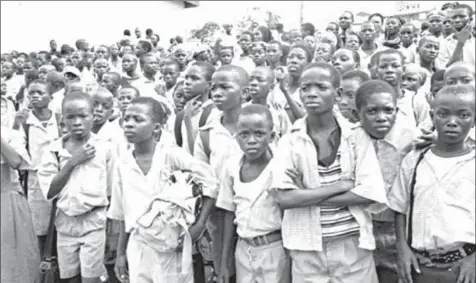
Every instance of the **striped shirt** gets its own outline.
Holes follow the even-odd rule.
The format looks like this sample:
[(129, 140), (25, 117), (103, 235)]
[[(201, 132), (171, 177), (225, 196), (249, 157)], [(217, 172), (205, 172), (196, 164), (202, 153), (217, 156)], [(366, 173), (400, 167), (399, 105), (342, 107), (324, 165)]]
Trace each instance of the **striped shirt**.
[[(321, 216), (322, 238), (338, 238), (353, 235), (358, 235), (360, 227), (354, 217), (346, 206), (322, 206), (320, 209)], [(319, 176), (322, 186), (331, 185), (340, 181), (342, 176), (342, 171), (340, 163), (340, 150), (338, 150), (335, 160), (332, 164), (327, 167), (318, 163)]]

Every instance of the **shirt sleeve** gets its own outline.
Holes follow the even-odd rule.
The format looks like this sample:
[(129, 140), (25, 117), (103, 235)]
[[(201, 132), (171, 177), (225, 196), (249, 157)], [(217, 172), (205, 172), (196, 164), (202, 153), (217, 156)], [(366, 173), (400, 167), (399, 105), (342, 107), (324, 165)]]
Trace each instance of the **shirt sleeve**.
[(415, 113), (417, 121), (417, 125), (426, 124), (431, 124), (430, 107), (430, 106), (424, 95), (420, 95), (416, 94), (413, 97), (413, 110)]
[(403, 214), (407, 214), (408, 210), (409, 200), (409, 184), (415, 162), (415, 153), (416, 152), (412, 151), (403, 159), (401, 167), (392, 187), (387, 197), (388, 199), (388, 204), (391, 209), (399, 213)]
[(233, 212), (236, 210), (236, 207), (233, 200), (234, 195), (232, 167), (231, 161), (225, 168), (221, 177), (220, 182), (220, 188), (217, 199), (216, 204), (217, 207)]
[(170, 164), (171, 164), (173, 170), (188, 170), (192, 172), (192, 176), (202, 185), (203, 194), (208, 197), (216, 199), (218, 192), (218, 181), (213, 170), (210, 165), (194, 157), (183, 149), (177, 146), (172, 148), (168, 152), (168, 156), (171, 160)]
[(292, 124), (287, 114), (284, 109), (277, 109), (279, 117), (281, 133), (278, 134), (281, 134), (283, 136), (288, 133), (289, 133), (292, 126)]
[(272, 169), (273, 175), (273, 179), (271, 188), (284, 190), (293, 189), (299, 189), (290, 177), (286, 173), (286, 169), (295, 169), (295, 168), (292, 156), (293, 154), (292, 149), (291, 138), (291, 134), (286, 135), (279, 141), (277, 149), (275, 153), (275, 157), (276, 161)]
[(448, 63), (451, 58), (453, 54), (454, 51), (454, 49), (452, 53), (450, 49), (451, 42), (447, 39), (443, 41), (440, 47), (440, 51), (439, 55), (436, 59), (436, 65), (442, 67), (442, 68), (446, 68), (446, 64)]
[(114, 175), (118, 173), (116, 169), (118, 156), (117, 150), (118, 152), (117, 142), (115, 147), (114, 148), (114, 144), (110, 143), (111, 146), (108, 149), (108, 154), (106, 163), (107, 177), (107, 196), (111, 196), (112, 190), (113, 185), (115, 177)]
[(124, 214), (124, 210), (123, 203), (124, 205), (123, 191), (121, 171), (118, 165), (113, 169), (115, 170), (111, 193), (110, 206), (107, 214), (108, 218), (121, 221), (125, 220)]
[(12, 147), (20, 156), (22, 160), (22, 161), (18, 169), (23, 170), (29, 169), (29, 164), (30, 166), (31, 159), (27, 150), (26, 149), (26, 144), (27, 142), (25, 133), (22, 128), (18, 130), (11, 130), (11, 135), (9, 143)]
[(210, 163), (210, 162), (209, 158), (205, 152), (205, 151), (202, 139), (201, 138), (201, 131), (199, 131), (199, 135), (198, 133), (194, 144), (194, 156), (199, 160), (208, 164)]
[(46, 200), (48, 200), (47, 196), (53, 179), (60, 170), (60, 166), (56, 157), (55, 152), (51, 151), (50, 149), (46, 149), (41, 158), (38, 168), (37, 175), (39, 183), (40, 188)]

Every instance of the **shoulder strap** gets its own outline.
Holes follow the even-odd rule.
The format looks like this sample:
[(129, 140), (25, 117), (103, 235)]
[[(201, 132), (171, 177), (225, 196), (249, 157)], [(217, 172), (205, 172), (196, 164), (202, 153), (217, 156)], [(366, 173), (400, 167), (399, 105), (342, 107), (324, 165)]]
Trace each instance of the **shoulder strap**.
[(182, 110), (176, 114), (176, 118), (174, 127), (174, 131), (176, 142), (179, 147), (182, 147), (183, 143), (182, 132), (181, 133), (183, 118), (184, 120), (184, 111)]
[(62, 123), (63, 123), (61, 114), (57, 113), (54, 113), (57, 124), (59, 137), (63, 136), (62, 135), (62, 131), (63, 127)]
[(23, 127), (25, 133), (26, 143), (26, 149), (29, 154), (29, 136), (30, 124), (25, 123), (24, 122)]
[(204, 152), (209, 159), (210, 157), (211, 152), (210, 147), (210, 130), (205, 130), (207, 131), (200, 131), (200, 138), (201, 138), (204, 150)]
[(210, 114), (214, 107), (214, 106), (213, 102), (205, 107), (204, 108), (199, 121), (199, 127), (203, 127), (206, 123)]
[(412, 241), (413, 210), (414, 206), (414, 190), (416, 182), (417, 173), (417, 169), (424, 157), (431, 147), (427, 147), (421, 152), (415, 164), (410, 183), (410, 204), (408, 220), (408, 234), (407, 238), (409, 246), (411, 247)]
[[(57, 207), (57, 198), (52, 199), (52, 205), (50, 213), (50, 218), (47, 231), (44, 248), (43, 255), (43, 259), (41, 260), (51, 261), (51, 258), (57, 256), (56, 241), (56, 235), (55, 222)], [(59, 154), (56, 150), (54, 153), (56, 158), (58, 162), (58, 167), (60, 167), (60, 162)]]

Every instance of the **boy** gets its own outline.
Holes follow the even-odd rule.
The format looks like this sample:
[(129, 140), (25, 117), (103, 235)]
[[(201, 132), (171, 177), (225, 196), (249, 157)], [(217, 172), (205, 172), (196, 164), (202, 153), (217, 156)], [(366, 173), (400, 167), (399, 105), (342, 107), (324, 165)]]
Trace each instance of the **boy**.
[[(229, 276), (228, 268), (226, 264), (228, 258), (234, 256), (236, 261), (236, 282), (267, 282), (286, 283), (290, 282), (290, 260), (282, 245), (281, 230), (281, 212), (278, 205), (268, 192), (272, 181), (273, 151), (270, 146), (274, 139), (273, 120), (271, 113), (266, 106), (253, 104), (243, 107), (239, 116), (236, 131), (236, 139), (244, 154), (238, 158), (229, 160), (222, 175), (216, 206), (225, 210), (224, 235), (219, 279), (225, 283)], [(237, 226), (237, 232), (239, 238), (236, 248), (235, 254), (230, 253), (233, 246), (234, 222)]]
[(255, 42), (251, 44), (250, 49), (250, 55), (256, 67), (266, 66), (266, 46), (264, 42)]
[(166, 62), (164, 63), (162, 72), (163, 80), (165, 83), (165, 91), (166, 91), (165, 95), (168, 100), (170, 104), (174, 105), (173, 100), (173, 93), (174, 93), (177, 82), (178, 79), (180, 75), (180, 71), (179, 70), (180, 68), (177, 62), (173, 60), (166, 60)]
[(417, 48), (413, 41), (416, 35), (416, 28), (414, 24), (411, 23), (407, 23), (401, 26), (400, 33), (402, 45), (400, 46), (405, 49), (406, 49), (406, 54), (408, 54), (409, 58), (407, 58), (407, 62), (412, 63), (416, 63)]
[[(247, 72), (242, 68), (237, 66), (229, 65), (220, 68), (213, 74), (212, 81), (212, 88), (211, 93), (213, 102), (217, 109), (221, 111), (218, 117), (200, 129), (200, 132), (195, 142), (194, 151), (194, 156), (199, 159), (211, 165), (216, 175), (220, 180), (226, 160), (243, 153), (234, 137), (239, 114), (241, 110), (243, 98), (246, 89), (249, 84), (249, 77)], [(222, 248), (223, 226), (224, 228), (223, 218), (224, 214), (223, 210), (215, 209), (210, 216), (208, 226), (208, 230), (212, 239), (212, 251), (214, 259), (214, 267), (217, 274), (220, 274)], [(235, 266), (233, 257), (228, 257), (228, 270), (231, 278), (235, 274), (234, 270)]]
[(234, 50), (233, 46), (221, 46), (219, 50), (219, 60), (221, 64), (221, 66), (223, 66), (231, 64), (234, 58)]
[[(137, 69), (138, 65), (138, 61), (137, 57), (133, 54), (128, 53), (123, 55), (122, 60), (122, 68), (123, 74), (122, 79), (128, 83), (128, 84), (132, 84), (140, 78), (141, 76), (140, 72)], [(123, 85), (124, 87), (124, 82)]]
[[(151, 98), (145, 97), (140, 97), (133, 100), (125, 112), (124, 119), (124, 133), (127, 139), (133, 146), (127, 154), (123, 156), (119, 165), (108, 216), (112, 219), (120, 221), (121, 231), (117, 249), (116, 276), (122, 280), (129, 279), (131, 283), (154, 282), (194, 282), (190, 266), (182, 266), (183, 258), (192, 257), (184, 250), (169, 250), (161, 251), (154, 249), (153, 245), (142, 240), (135, 232), (136, 223), (138, 219), (147, 209), (154, 198), (161, 194), (166, 184), (161, 176), (165, 176), (177, 170), (190, 170), (194, 178), (202, 183), (203, 199), (203, 206), (195, 223), (188, 230), (194, 243), (205, 228), (205, 222), (210, 211), (204, 207), (212, 207), (217, 192), (218, 182), (210, 166), (195, 159), (189, 154), (175, 145), (171, 136), (161, 130), (165, 114), (159, 102)], [(129, 277), (126, 272), (126, 257), (128, 263)]]
[(239, 37), (238, 45), (239, 44), (242, 51), (240, 55), (240, 57), (235, 59), (234, 65), (239, 66), (243, 68), (247, 71), (251, 71), (255, 66), (254, 62), (250, 56), (250, 46), (251, 44), (254, 40), (254, 36), (252, 32), (248, 31), (243, 31)]
[(273, 91), (275, 78), (272, 70), (266, 67), (256, 67), (251, 73), (249, 79), (249, 86), (248, 91), (251, 97), (251, 102), (246, 104), (254, 104), (266, 106), (271, 113), (274, 127), (273, 128), (275, 140), (273, 142), (277, 143), (280, 137), (289, 132), (292, 125), (285, 110), (276, 104), (271, 104), (268, 100), (268, 95)]
[(355, 96), (357, 91), (362, 84), (370, 80), (370, 77), (365, 72), (358, 70), (354, 70), (344, 73), (342, 76), (341, 88), (338, 94), (337, 104), (340, 112), (350, 123), (355, 124), (359, 122), (358, 112), (355, 105)]
[[(399, 169), (401, 161), (405, 155), (408, 147), (411, 147), (414, 139), (414, 130), (396, 119), (397, 109), (397, 97), (393, 88), (385, 82), (377, 80), (373, 80), (362, 84), (357, 91), (355, 97), (355, 103), (360, 119), (360, 127), (355, 130), (360, 133), (364, 132), (371, 140), (375, 149), (383, 178), (385, 183), (385, 190), (388, 194), (392, 186)], [(374, 252), (375, 263), (378, 276), (380, 282), (393, 283), (398, 283), (397, 268), (396, 263), (397, 261), (395, 227), (393, 213), (388, 209), (373, 216), (373, 222), (374, 234), (376, 241), (376, 248)]]
[(266, 47), (266, 59), (268, 63), (270, 68), (273, 70), (277, 69), (276, 68), (281, 66), (281, 59), (283, 55), (282, 46), (281, 42), (280, 42), (276, 40), (273, 40), (269, 41)]
[(369, 137), (354, 132), (346, 126), (345, 120), (334, 113), (334, 106), (340, 84), (339, 72), (332, 65), (325, 63), (312, 63), (305, 68), (300, 77), (300, 96), (307, 113), (307, 117), (297, 120), (294, 124), (291, 133), (282, 138), (277, 150), (276, 161), (281, 166), (274, 166), (272, 191), (279, 205), (284, 211), (282, 226), (284, 247), (290, 250), (293, 282), (332, 282), (337, 281), (346, 283), (365, 282), (378, 282), (371, 250), (375, 249), (375, 240), (372, 234), (371, 212), (377, 209), (374, 204), (386, 204), (384, 185), (375, 151)]
[(389, 206), (395, 213), (399, 271), (399, 277), (404, 282), (439, 282), (443, 283), (464, 282), (475, 282), (475, 228), (474, 224), (475, 204), (475, 149), (465, 141), (468, 133), (475, 123), (475, 92), (473, 86), (448, 86), (438, 92), (433, 102), (432, 117), (438, 136), (435, 144), (422, 150), (413, 150), (404, 158), (394, 185), (388, 196)]
[[(121, 116), (122, 117), (124, 117), (125, 111), (129, 105), (131, 101), (140, 96), (140, 94), (139, 90), (132, 86), (125, 86), (119, 90), (118, 96), (118, 100), (121, 113)], [(119, 125), (122, 127), (122, 123), (123, 119), (121, 118)]]
[(445, 85), (465, 85), (463, 84), (475, 85), (475, 72), (474, 65), (471, 65), (465, 62), (457, 62), (452, 65), (445, 70), (444, 77)]
[(440, 42), (435, 36), (431, 35), (426, 36), (421, 38), (418, 45), (417, 49), (419, 61), (418, 64), (428, 72), (428, 76), (431, 76), (436, 70), (441, 68), (441, 66), (438, 66), (436, 60), (440, 51)]
[(101, 83), (104, 75), (108, 72), (110, 68), (107, 59), (103, 58), (99, 58), (95, 60), (94, 65), (94, 71), (97, 82), (99, 84)]
[(108, 193), (111, 189), (116, 156), (110, 145), (91, 133), (93, 122), (93, 102), (89, 95), (81, 92), (73, 92), (65, 96), (62, 105), (62, 115), (69, 134), (51, 143), (43, 154), (37, 172), (40, 187), (47, 200), (57, 199), (57, 212), (55, 222), (57, 233), (58, 264), (61, 278), (68, 282), (76, 282), (80, 276), (81, 281), (89, 283), (98, 282), (106, 272), (104, 260), (106, 237), (106, 208), (108, 204)]
[(105, 88), (112, 93), (116, 99), (118, 95), (118, 91), (120, 87), (120, 83), (121, 79), (120, 74), (115, 72), (107, 72), (102, 76), (102, 80), (100, 83), (101, 86)]
[(340, 48), (333, 54), (332, 59), (332, 63), (340, 73), (340, 74), (344, 74), (345, 72), (360, 68), (360, 57), (357, 51), (352, 50), (347, 48)]
[(57, 139), (60, 135), (59, 126), (60, 115), (55, 115), (49, 108), (51, 97), (47, 90), (47, 84), (42, 80), (35, 80), (29, 84), (28, 91), (29, 103), (31, 110), (26, 108), (16, 113), (13, 129), (17, 130), (21, 128), (25, 132), (26, 148), (31, 158), (30, 168), (25, 178), (29, 205), (31, 210), (31, 214), (36, 234), (38, 238), (40, 254), (43, 254), (50, 216), (51, 210), (51, 203), (47, 201), (41, 191), (37, 176), (37, 171), (41, 159), (41, 155), (53, 140)]
[(371, 64), (371, 58), (380, 51), (382, 51), (382, 46), (376, 42), (378, 36), (378, 32), (376, 28), (374, 23), (368, 21), (361, 24), (360, 34), (363, 42), (361, 46), (358, 51), (360, 56), (361, 62), (361, 66), (366, 67)]

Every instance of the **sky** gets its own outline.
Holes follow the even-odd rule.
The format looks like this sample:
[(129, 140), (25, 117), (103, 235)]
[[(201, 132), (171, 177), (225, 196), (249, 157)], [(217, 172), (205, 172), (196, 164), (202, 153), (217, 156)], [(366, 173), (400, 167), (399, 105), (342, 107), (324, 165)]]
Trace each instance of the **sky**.
[[(233, 23), (240, 19), (250, 11), (252, 7), (259, 7), (263, 10), (268, 10), (281, 16), (285, 29), (299, 28), (300, 1), (200, 1), (200, 7), (183, 10), (174, 10), (173, 5), (164, 5), (158, 1), (8, 1), (1, 1), (1, 52), (7, 52), (13, 49), (31, 51), (48, 48), (48, 41), (53, 38), (60, 44), (64, 43), (73, 44), (76, 39), (83, 38), (90, 40), (93, 45), (103, 43), (110, 44), (121, 38), (123, 29), (127, 28), (133, 31), (136, 26), (144, 30), (150, 27), (159, 33), (164, 43), (171, 37), (178, 34), (182, 35), (188, 34), (191, 29), (198, 27), (209, 21), (214, 21), (220, 24), (227, 23)], [(349, 10), (355, 14), (361, 11), (370, 13), (379, 12), (385, 15), (393, 14), (396, 9), (396, 3), (402, 1), (304, 1), (304, 21), (313, 23), (317, 28), (324, 29), (328, 21), (335, 21), (344, 10)], [(446, 1), (410, 1), (419, 3), (425, 8), (441, 7)], [(469, 2), (474, 8), (474, 1), (458, 1)], [(46, 13), (38, 11), (51, 11)]]

